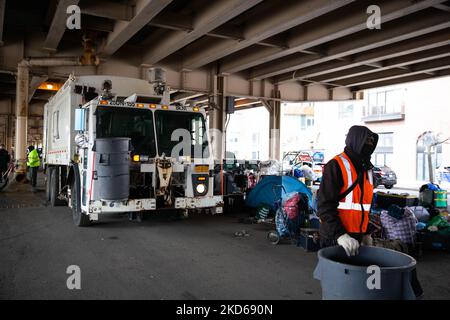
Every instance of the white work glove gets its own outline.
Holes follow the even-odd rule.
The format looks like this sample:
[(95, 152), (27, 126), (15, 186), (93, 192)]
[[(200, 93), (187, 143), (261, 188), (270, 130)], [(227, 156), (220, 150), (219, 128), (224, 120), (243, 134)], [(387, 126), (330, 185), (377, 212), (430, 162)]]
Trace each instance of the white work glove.
[(373, 246), (373, 240), (371, 235), (369, 234), (367, 234), (362, 237), (361, 246)]
[(358, 254), (359, 245), (358, 241), (347, 234), (344, 234), (337, 239), (337, 243), (344, 248), (345, 252), (346, 252), (347, 256), (354, 256)]

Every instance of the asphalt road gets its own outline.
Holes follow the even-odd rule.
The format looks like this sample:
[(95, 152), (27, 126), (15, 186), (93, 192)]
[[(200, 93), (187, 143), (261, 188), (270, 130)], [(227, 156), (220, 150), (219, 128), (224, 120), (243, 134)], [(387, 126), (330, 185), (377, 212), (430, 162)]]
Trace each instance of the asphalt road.
[[(0, 195), (0, 299), (187, 299), (321, 299), (320, 283), (312, 278), (312, 274), (317, 262), (316, 253), (306, 253), (302, 248), (287, 244), (274, 246), (266, 238), (267, 230), (264, 226), (239, 223), (238, 215), (213, 216), (197, 214), (181, 221), (165, 216), (149, 217), (141, 223), (128, 221), (127, 216), (111, 215), (87, 229), (73, 226), (70, 210), (65, 207), (52, 208), (45, 205), (42, 191), (32, 195), (26, 186)], [(450, 279), (448, 275), (450, 264), (450, 255), (441, 253), (428, 253), (419, 261), (418, 274), (424, 288), (426, 299), (450, 298)], [(68, 290), (66, 283), (69, 276), (66, 272), (69, 265), (78, 265), (81, 270), (81, 290)], [(249, 233), (249, 237), (235, 237), (235, 232), (245, 229)]]
[[(318, 299), (321, 294), (319, 282), (313, 279), (312, 275), (316, 262), (316, 253), (307, 253), (301, 248), (290, 245), (273, 246), (266, 238), (267, 229), (261, 225), (251, 225), (240, 223), (237, 217), (229, 216), (191, 215), (188, 219), (176, 220), (170, 217), (158, 216), (149, 217), (141, 223), (128, 221), (127, 216), (111, 215), (87, 229), (73, 226), (70, 209), (63, 207), (54, 208), (43, 206), (43, 191), (32, 196), (21, 191), (22, 196), (12, 192), (3, 198), (3, 204), (22, 205), (22, 208), (0, 209), (0, 299), (219, 299)], [(71, 265), (78, 265), (81, 270), (81, 290), (68, 290), (66, 268)], [(236, 237), (235, 232), (246, 229), (251, 236), (245, 237)]]

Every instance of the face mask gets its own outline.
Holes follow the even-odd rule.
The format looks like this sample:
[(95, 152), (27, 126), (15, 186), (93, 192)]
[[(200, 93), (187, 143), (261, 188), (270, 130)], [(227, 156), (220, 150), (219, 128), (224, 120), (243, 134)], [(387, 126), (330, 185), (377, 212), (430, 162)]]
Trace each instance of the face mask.
[(362, 149), (361, 151), (361, 155), (364, 156), (370, 156), (373, 152), (373, 147), (372, 145), (364, 144)]

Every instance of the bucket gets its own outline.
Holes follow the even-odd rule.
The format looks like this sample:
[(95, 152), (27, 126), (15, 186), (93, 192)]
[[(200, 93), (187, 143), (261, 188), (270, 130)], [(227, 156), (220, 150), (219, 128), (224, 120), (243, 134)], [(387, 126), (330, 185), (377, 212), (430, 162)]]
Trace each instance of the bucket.
[(434, 191), (434, 203), (436, 208), (447, 208), (447, 191), (445, 190), (441, 190), (439, 191)]
[[(415, 259), (408, 255), (392, 250), (379, 247), (371, 247), (363, 246), (359, 248), (359, 255), (352, 257), (348, 257), (341, 246), (335, 246), (319, 250), (318, 255), (319, 261), (314, 272), (314, 278), (321, 281), (322, 293), (322, 299), (327, 300), (415, 300), (416, 298), (411, 285), (411, 271), (415, 269), (416, 263)], [(373, 265), (378, 266), (380, 270), (378, 274), (368, 267)], [(378, 286), (374, 280), (378, 276)]]

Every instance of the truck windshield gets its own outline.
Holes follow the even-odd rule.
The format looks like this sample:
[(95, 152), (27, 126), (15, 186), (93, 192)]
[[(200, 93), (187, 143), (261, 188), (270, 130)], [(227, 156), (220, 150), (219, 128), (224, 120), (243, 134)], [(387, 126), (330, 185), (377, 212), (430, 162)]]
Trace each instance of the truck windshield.
[[(158, 143), (158, 149), (159, 155), (165, 154), (167, 156), (189, 156), (193, 158), (205, 158), (209, 157), (209, 151), (205, 121), (201, 113), (181, 112), (157, 110), (155, 113), (156, 128)], [(180, 145), (186, 146), (180, 149)], [(186, 139), (189, 139), (186, 144)]]
[(153, 158), (156, 154), (153, 119), (152, 112), (149, 110), (143, 110), (132, 108), (110, 107), (104, 107), (98, 106), (96, 113), (97, 120), (96, 129), (96, 134), (97, 138), (122, 137), (126, 137), (131, 138), (132, 153), (143, 155), (148, 155)]

